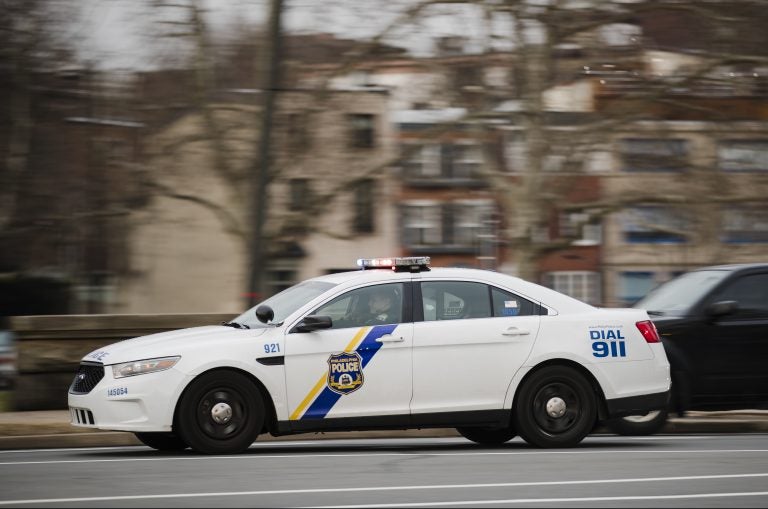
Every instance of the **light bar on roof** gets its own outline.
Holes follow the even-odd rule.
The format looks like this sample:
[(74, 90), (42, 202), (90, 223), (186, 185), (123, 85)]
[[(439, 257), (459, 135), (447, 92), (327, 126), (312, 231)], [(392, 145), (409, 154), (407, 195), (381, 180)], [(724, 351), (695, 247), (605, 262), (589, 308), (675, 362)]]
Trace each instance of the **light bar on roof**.
[(405, 271), (416, 272), (429, 270), (430, 257), (396, 257), (392, 258), (381, 258), (357, 259), (357, 265), (363, 269), (389, 268), (395, 271)]

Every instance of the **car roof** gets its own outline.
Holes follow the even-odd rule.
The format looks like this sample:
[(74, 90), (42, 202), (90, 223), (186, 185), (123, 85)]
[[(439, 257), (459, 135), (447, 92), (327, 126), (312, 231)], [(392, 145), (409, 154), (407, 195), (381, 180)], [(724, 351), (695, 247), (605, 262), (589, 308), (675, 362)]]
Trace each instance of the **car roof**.
[(726, 264), (701, 267), (692, 270), (698, 271), (707, 270), (715, 270), (730, 271), (734, 272), (744, 270), (764, 268), (768, 268), (768, 263), (743, 263), (739, 264)]
[(442, 278), (446, 277), (483, 279), (488, 280), (496, 275), (505, 278), (511, 278), (525, 284), (525, 280), (506, 274), (488, 270), (466, 268), (444, 267), (433, 267), (428, 270), (412, 273), (405, 271), (401, 272), (393, 271), (389, 268), (358, 270), (337, 273), (315, 277), (313, 280), (323, 281), (336, 284), (356, 282), (362, 283), (382, 280), (395, 279), (411, 279), (412, 277), (416, 279), (427, 278), (433, 276)]

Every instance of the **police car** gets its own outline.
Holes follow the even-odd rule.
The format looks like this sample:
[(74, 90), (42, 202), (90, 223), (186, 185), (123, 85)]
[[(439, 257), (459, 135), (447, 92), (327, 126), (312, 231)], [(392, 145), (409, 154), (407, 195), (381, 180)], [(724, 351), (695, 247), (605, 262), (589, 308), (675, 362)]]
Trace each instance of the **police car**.
[(228, 323), (164, 332), (118, 342), (85, 355), (67, 395), (73, 426), (132, 432), (146, 445), (159, 450), (191, 449), (212, 455), (245, 451), (261, 433), (281, 435), (326, 431), (455, 427), (466, 439), (483, 444), (501, 444), (518, 435), (535, 447), (570, 447), (579, 443), (601, 421), (665, 408), (670, 386), (669, 364), (656, 330), (644, 309), (599, 309), (542, 286), (497, 272), (459, 268), (429, 268), (429, 257), (358, 260), (361, 270), (317, 277), (298, 284), (270, 298)]

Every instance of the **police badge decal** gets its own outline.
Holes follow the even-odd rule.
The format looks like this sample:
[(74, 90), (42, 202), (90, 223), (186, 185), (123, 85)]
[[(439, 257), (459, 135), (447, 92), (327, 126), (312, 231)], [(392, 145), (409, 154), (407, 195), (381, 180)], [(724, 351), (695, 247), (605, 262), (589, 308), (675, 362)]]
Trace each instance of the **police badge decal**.
[(328, 362), (329, 367), (327, 384), (330, 390), (342, 395), (348, 394), (357, 390), (363, 385), (362, 359), (357, 352), (341, 352), (343, 353), (333, 354), (329, 357)]

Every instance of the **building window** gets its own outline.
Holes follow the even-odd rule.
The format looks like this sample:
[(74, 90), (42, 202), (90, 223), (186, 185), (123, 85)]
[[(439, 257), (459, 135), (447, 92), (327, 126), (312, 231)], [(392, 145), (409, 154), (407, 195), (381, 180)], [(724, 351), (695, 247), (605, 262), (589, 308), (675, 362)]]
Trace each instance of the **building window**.
[(493, 205), (491, 201), (487, 200), (468, 200), (466, 201), (458, 201), (451, 204), (452, 211), (453, 234), (452, 243), (461, 246), (478, 246), (484, 235), (492, 235), (490, 224), (493, 212)]
[(598, 272), (584, 271), (557, 271), (544, 274), (544, 285), (557, 291), (592, 305), (599, 305), (601, 301), (600, 290), (600, 276)]
[(624, 211), (622, 217), (622, 231), (626, 242), (631, 243), (684, 243), (688, 241), (684, 232), (688, 231), (690, 227), (685, 217), (677, 210), (662, 206), (646, 206), (642, 207), (634, 207)]
[(307, 124), (308, 116), (304, 114), (294, 113), (287, 114), (287, 145), (292, 152), (297, 152), (301, 153), (305, 152), (310, 148), (311, 142), (310, 132)]
[(408, 155), (404, 157), (403, 166), (406, 177), (414, 179), (434, 178), (447, 179), (460, 179), (464, 180), (476, 178), (483, 160), (480, 146), (472, 143), (457, 143), (449, 144), (436, 144), (422, 145), (416, 148), (406, 146), (405, 150)]
[(365, 179), (358, 182), (353, 188), (354, 206), (354, 214), (352, 227), (355, 233), (362, 233), (369, 234), (374, 232), (374, 206), (375, 182), (371, 179)]
[(621, 140), (620, 151), (623, 171), (658, 172), (674, 172), (684, 170), (687, 165), (688, 141), (680, 139), (645, 139), (628, 138)]
[(440, 204), (435, 202), (412, 202), (403, 207), (403, 223), (404, 244), (407, 246), (420, 246), (439, 245), (442, 241), (442, 214)]
[(565, 212), (560, 214), (558, 223), (559, 229), (559, 238), (573, 239), (573, 245), (600, 245), (602, 238), (602, 230), (601, 225), (591, 218), (589, 214), (578, 212)]
[(103, 313), (108, 306), (114, 302), (115, 292), (114, 278), (111, 273), (102, 271), (93, 271), (85, 275), (83, 282), (75, 287), (78, 303), (84, 313), (94, 314), (97, 313)]
[(265, 276), (265, 287), (267, 292), (266, 297), (274, 295), (296, 284), (297, 274), (296, 268), (292, 266), (290, 267), (272, 267), (267, 270)]
[(622, 305), (631, 306), (647, 294), (656, 286), (655, 276), (653, 272), (637, 271), (629, 271), (620, 273), (619, 278), (619, 295)]
[(374, 148), (375, 118), (373, 114), (350, 114), (348, 118), (350, 129), (350, 146), (353, 148)]
[(586, 173), (597, 174), (607, 173), (613, 170), (613, 153), (607, 150), (595, 150), (587, 153), (584, 158), (584, 166), (583, 168)]
[(523, 173), (528, 167), (528, 148), (526, 138), (520, 133), (510, 133), (504, 145), (504, 154), (506, 162), (506, 168), (509, 173)]
[(729, 140), (720, 142), (718, 148), (718, 155), (719, 167), (724, 171), (768, 171), (768, 140)]
[(729, 206), (723, 210), (723, 230), (722, 241), (728, 243), (768, 243), (768, 207), (764, 206)]
[(478, 87), (483, 86), (483, 69), (476, 65), (463, 65), (453, 69), (454, 81), (456, 88), (461, 89), (465, 87)]
[(416, 178), (423, 177), (434, 177), (440, 175), (440, 158), (439, 145), (406, 145), (403, 150), (405, 152), (403, 164), (404, 170), (406, 177)]
[(308, 179), (299, 178), (289, 180), (290, 211), (307, 211), (311, 191)]
[(481, 241), (492, 242), (491, 238), (495, 232), (492, 222), (495, 204), (490, 200), (460, 200), (452, 202), (419, 201), (405, 203), (403, 209), (403, 222), (404, 244), (410, 248), (429, 247), (436, 247), (464, 252), (475, 252), (481, 245)]
[(445, 144), (441, 146), (441, 176), (447, 178), (468, 179), (473, 177), (477, 174), (482, 161), (482, 157), (479, 146), (475, 144)]

